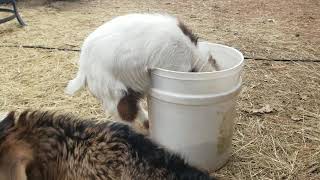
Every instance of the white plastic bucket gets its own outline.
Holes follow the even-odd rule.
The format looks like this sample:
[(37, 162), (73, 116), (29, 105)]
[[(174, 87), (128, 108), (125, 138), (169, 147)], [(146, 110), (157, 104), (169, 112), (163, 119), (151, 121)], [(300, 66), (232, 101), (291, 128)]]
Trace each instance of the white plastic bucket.
[(178, 72), (161, 69), (152, 70), (151, 75), (152, 83), (148, 98), (150, 126), (150, 137), (167, 148), (182, 155), (190, 163), (204, 169), (212, 170), (216, 170), (226, 163), (230, 155), (234, 121), (236, 114), (235, 106), (237, 96), (241, 88), (241, 79), (240, 75), (244, 64), (244, 57), (239, 51), (233, 48), (222, 45), (205, 42), (199, 42), (199, 49), (205, 49), (209, 48), (221, 69), (220, 71), (199, 73)]

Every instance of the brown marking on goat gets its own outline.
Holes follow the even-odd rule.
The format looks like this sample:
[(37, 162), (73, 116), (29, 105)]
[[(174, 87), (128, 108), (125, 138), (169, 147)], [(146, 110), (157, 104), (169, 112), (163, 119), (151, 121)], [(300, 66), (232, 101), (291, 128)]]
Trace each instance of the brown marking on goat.
[(194, 43), (196, 46), (198, 42), (198, 38), (192, 31), (192, 30), (187, 27), (182, 21), (178, 21), (178, 26), (181, 30), (191, 41), (193, 43)]
[(117, 108), (120, 118), (125, 121), (132, 122), (134, 121), (137, 116), (139, 110), (139, 106), (138, 104), (141, 98), (142, 98), (142, 94), (138, 92), (133, 91), (132, 89), (128, 89), (128, 92), (124, 95), (126, 96), (122, 97), (117, 106)]

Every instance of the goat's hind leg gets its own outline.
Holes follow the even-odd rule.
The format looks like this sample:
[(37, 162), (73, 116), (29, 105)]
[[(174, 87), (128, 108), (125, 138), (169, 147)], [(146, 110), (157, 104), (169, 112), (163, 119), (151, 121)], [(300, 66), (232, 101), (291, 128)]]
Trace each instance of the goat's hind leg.
[(120, 89), (114, 90), (116, 89), (109, 90), (112, 92), (112, 96), (104, 99), (103, 103), (104, 105), (105, 110), (111, 114), (115, 119), (121, 119), (123, 123), (131, 124), (134, 123), (135, 119), (137, 119), (141, 120), (144, 126), (148, 129), (149, 126), (148, 121), (148, 114), (146, 110), (141, 106), (140, 102), (141, 98), (142, 100), (143, 94), (132, 90), (133, 89), (127, 89), (127, 90), (119, 88)]
[(117, 110), (117, 104), (118, 102), (111, 98), (104, 98), (103, 101), (103, 107), (105, 112), (107, 116), (112, 116), (112, 119), (115, 120), (119, 119), (119, 116)]

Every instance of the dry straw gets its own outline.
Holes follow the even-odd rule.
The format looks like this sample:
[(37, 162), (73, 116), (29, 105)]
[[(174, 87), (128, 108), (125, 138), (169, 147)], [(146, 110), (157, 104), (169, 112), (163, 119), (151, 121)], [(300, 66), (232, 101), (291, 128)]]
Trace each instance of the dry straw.
[[(30, 25), (23, 29), (17, 28), (16, 22), (10, 22), (0, 26), (0, 46), (37, 45), (60, 48), (79, 48), (85, 36), (97, 26), (114, 16), (125, 13), (146, 11), (159, 12), (164, 11), (174, 14), (178, 14), (183, 19), (203, 37), (212, 41), (234, 46), (241, 49), (248, 56), (278, 57), (280, 59), (312, 59), (319, 58), (319, 44), (315, 35), (318, 27), (315, 19), (320, 18), (316, 13), (296, 14), (289, 15), (285, 13), (299, 7), (290, 1), (268, 1), (268, 4), (245, 1), (199, 1), (110, 1), (94, 1), (64, 2), (47, 6), (21, 6), (20, 10), (24, 19)], [(238, 116), (235, 127), (233, 143), (233, 154), (226, 166), (214, 173), (223, 179), (320, 179), (320, 63), (304, 62), (289, 62), (257, 61), (248, 59), (245, 65), (243, 90), (238, 100)], [(39, 108), (71, 112), (80, 116), (110, 119), (103, 111), (99, 102), (90, 95), (87, 90), (82, 90), (73, 97), (66, 96), (63, 92), (67, 82), (74, 77), (77, 67), (76, 62), (79, 52), (11, 47), (0, 47), (0, 112), (4, 112), (12, 109)], [(299, 6), (302, 12), (311, 12), (313, 8), (319, 7), (308, 1)], [(303, 39), (290, 34), (295, 30), (299, 31)], [(272, 16), (276, 20), (272, 22), (263, 20), (268, 19)], [(272, 9), (271, 15), (266, 9)], [(308, 30), (301, 28), (308, 26)], [(281, 10), (276, 11), (280, 6)]]

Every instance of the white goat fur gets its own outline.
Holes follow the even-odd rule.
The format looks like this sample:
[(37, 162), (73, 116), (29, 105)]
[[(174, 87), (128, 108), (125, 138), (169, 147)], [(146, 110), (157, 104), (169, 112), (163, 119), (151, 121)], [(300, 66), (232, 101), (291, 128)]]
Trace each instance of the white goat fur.
[[(149, 70), (156, 68), (161, 68), (170, 70), (186, 72), (194, 68), (203, 69), (200, 71), (211, 71), (206, 55), (202, 55), (191, 41), (181, 30), (178, 25), (179, 21), (174, 17), (168, 15), (154, 14), (128, 14), (130, 15), (119, 16), (104, 24), (97, 29), (86, 38), (82, 47), (79, 63), (79, 70), (75, 79), (71, 80), (66, 89), (66, 93), (72, 95), (85, 84), (93, 95), (100, 100), (101, 100), (105, 110), (114, 115), (118, 115), (117, 110), (117, 105), (126, 92), (128, 87), (139, 93), (146, 94), (150, 84)], [(146, 111), (141, 108), (138, 114), (138, 118), (143, 121), (148, 119)]]

